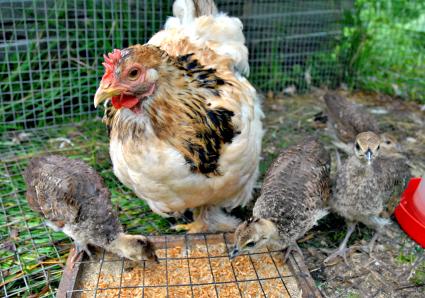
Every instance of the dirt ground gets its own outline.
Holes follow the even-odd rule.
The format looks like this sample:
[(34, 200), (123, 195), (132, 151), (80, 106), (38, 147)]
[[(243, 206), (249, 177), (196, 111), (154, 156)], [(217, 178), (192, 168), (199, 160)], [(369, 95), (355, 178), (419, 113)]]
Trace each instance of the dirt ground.
[[(325, 297), (425, 297), (425, 259), (413, 275), (409, 278), (409, 268), (418, 256), (425, 252), (400, 229), (394, 218), (385, 235), (380, 237), (371, 256), (359, 250), (353, 249), (347, 264), (341, 259), (325, 266), (323, 262), (327, 255), (322, 248), (336, 248), (345, 235), (346, 227), (343, 219), (332, 214), (324, 218), (315, 229), (309, 232), (300, 243), (309, 269), (319, 288)], [(312, 93), (305, 95), (288, 96), (268, 94), (264, 100), (265, 122), (266, 132), (264, 142), (262, 169), (262, 174), (282, 148), (295, 143), (308, 135), (315, 135), (320, 137), (332, 154), (332, 176), (336, 173), (335, 150), (329, 130), (323, 120), (326, 113), (322, 97), (324, 90), (317, 90)], [(339, 91), (355, 103), (366, 106), (371, 115), (377, 118), (382, 132), (389, 132), (398, 139), (404, 154), (409, 158), (412, 168), (412, 176), (425, 176), (425, 115), (424, 108), (414, 103), (406, 102), (385, 96), (374, 94), (352, 93), (343, 90)], [(356, 247), (365, 243), (371, 238), (373, 231), (360, 225), (352, 236), (349, 245)]]

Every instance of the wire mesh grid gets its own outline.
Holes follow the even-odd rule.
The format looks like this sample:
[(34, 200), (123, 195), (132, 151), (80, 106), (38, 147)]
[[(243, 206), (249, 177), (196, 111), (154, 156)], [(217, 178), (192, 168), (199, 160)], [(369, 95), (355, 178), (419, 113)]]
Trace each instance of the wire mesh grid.
[[(0, 39), (0, 122), (5, 128), (16, 129), (55, 125), (87, 118), (95, 113), (92, 102), (97, 85), (103, 71), (101, 63), (103, 54), (109, 52), (114, 48), (122, 48), (133, 44), (144, 43), (163, 26), (167, 16), (171, 15), (172, 1), (143, 0), (113, 1), (65, 0), (59, 1), (43, 0), (23, 1), (0, 1), (0, 24), (2, 33)], [(280, 91), (292, 85), (301, 90), (313, 85), (336, 84), (342, 73), (340, 66), (332, 56), (333, 50), (342, 28), (341, 22), (344, 10), (349, 9), (353, 1), (325, 1), (321, 0), (301, 1), (279, 1), (271, 0), (251, 1), (221, 1), (216, 1), (219, 9), (242, 20), (250, 54), (251, 80), (261, 91)]]
[[(181, 297), (300, 297), (301, 292), (294, 274), (283, 261), (283, 251), (271, 251), (266, 249), (256, 253), (240, 256), (233, 261), (229, 261), (229, 254), (233, 241), (233, 234), (204, 234), (202, 235), (159, 236), (151, 238), (157, 245), (157, 251), (160, 263), (143, 262), (143, 264), (132, 264), (101, 251), (94, 260), (87, 260), (77, 263), (78, 276), (69, 289), (60, 289), (59, 295), (65, 297)], [(300, 266), (294, 270), (300, 272)]]

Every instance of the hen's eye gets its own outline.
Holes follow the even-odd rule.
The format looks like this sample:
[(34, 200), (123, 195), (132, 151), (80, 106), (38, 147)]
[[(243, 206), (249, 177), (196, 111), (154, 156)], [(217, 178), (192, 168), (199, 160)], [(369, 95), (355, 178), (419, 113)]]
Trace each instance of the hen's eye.
[(387, 145), (391, 144), (391, 141), (388, 140), (385, 142)]
[(356, 144), (356, 149), (359, 150), (361, 149), (359, 144), (357, 142)]
[(248, 242), (245, 246), (248, 247), (254, 247), (255, 246), (255, 242), (253, 241)]
[(128, 74), (128, 78), (131, 79), (136, 79), (139, 75), (139, 69), (135, 68), (134, 68), (130, 70)]

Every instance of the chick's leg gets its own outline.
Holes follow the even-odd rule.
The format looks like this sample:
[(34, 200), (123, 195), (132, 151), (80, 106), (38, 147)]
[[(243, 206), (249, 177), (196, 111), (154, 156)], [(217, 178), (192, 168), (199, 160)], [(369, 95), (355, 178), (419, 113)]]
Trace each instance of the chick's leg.
[(373, 249), (375, 245), (376, 241), (382, 232), (386, 225), (388, 225), (390, 222), (388, 218), (384, 218), (376, 216), (372, 216), (365, 219), (363, 221), (366, 225), (374, 229), (375, 229), (375, 233), (369, 243), (369, 244), (363, 246), (360, 248), (371, 256)]
[(83, 244), (76, 242), (75, 243), (75, 249), (76, 251), (74, 255), (71, 260), (71, 264), (72, 268), (75, 264), (75, 263), (84, 252), (88, 255), (90, 259), (92, 259), (92, 255), (89, 249), (88, 248), (87, 244)]
[(381, 232), (376, 231), (371, 239), (368, 244), (361, 247), (362, 250), (370, 255), (371, 255), (375, 244), (378, 237), (379, 237), (380, 233)]
[(338, 249), (329, 255), (324, 261), (325, 263), (329, 263), (332, 260), (338, 257), (342, 257), (347, 265), (348, 263), (346, 257), (347, 250), (349, 250), (349, 248), (347, 248), (347, 244), (349, 239), (351, 235), (354, 231), (355, 229), (356, 223), (351, 223), (348, 228), (347, 233), (344, 239), (341, 243)]
[(284, 260), (286, 263), (291, 253), (292, 252), (296, 252), (303, 257), (303, 253), (302, 251), (296, 242), (287, 247), (284, 258)]
[(422, 262), (425, 258), (425, 251), (421, 256), (417, 257), (416, 261), (414, 263), (410, 268), (408, 271), (409, 271), (409, 274), (407, 280), (410, 280), (415, 274), (416, 269), (422, 264)]
[(206, 224), (203, 219), (203, 215), (205, 207), (198, 207), (200, 208), (195, 208), (193, 212), (193, 215), (195, 219), (193, 222), (186, 224), (179, 224), (172, 227), (172, 229), (176, 230), (177, 231), (186, 231), (189, 233), (199, 233), (208, 231), (208, 227)]

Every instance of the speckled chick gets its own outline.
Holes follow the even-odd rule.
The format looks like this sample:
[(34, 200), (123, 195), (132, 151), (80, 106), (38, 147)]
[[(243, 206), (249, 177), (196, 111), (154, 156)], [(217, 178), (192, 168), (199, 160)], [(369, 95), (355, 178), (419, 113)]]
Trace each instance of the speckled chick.
[(84, 251), (90, 256), (91, 254), (87, 246), (88, 244), (100, 247), (119, 256), (135, 261), (149, 260), (157, 260), (154, 245), (145, 236), (125, 234), (117, 214), (112, 205), (109, 191), (104, 184), (103, 180), (96, 171), (80, 160), (74, 160), (55, 155), (48, 155), (32, 159), (23, 174), (27, 187), (26, 197), (31, 208), (40, 214), (53, 229), (62, 231), (74, 240), (78, 252)]
[(324, 100), (327, 107), (328, 118), (332, 126), (335, 130), (338, 138), (344, 142), (351, 142), (355, 139), (356, 135), (362, 132), (369, 131), (379, 133), (379, 127), (375, 118), (362, 107), (356, 105), (349, 101), (344, 97), (334, 92), (329, 92), (324, 95)]
[(354, 145), (354, 154), (348, 158), (339, 170), (337, 174), (335, 190), (330, 201), (330, 205), (333, 211), (345, 218), (349, 226), (347, 234), (345, 238), (338, 249), (325, 260), (325, 263), (338, 256), (345, 258), (347, 249), (346, 245), (350, 236), (354, 230), (356, 223), (360, 222), (373, 229), (377, 232), (372, 239), (367, 249), (371, 253), (374, 243), (377, 237), (389, 220), (380, 216), (384, 209), (392, 194), (400, 185), (404, 185), (407, 181), (410, 175), (408, 166), (403, 158), (396, 152), (387, 151), (385, 155), (381, 155), (381, 140), (379, 136), (372, 132), (364, 132), (357, 135)]
[(316, 138), (308, 138), (300, 143), (283, 150), (270, 167), (263, 183), (260, 197), (256, 201), (253, 211), (253, 217), (239, 225), (235, 233), (235, 246), (230, 257), (234, 257), (242, 253), (253, 252), (265, 246), (274, 249), (297, 248), (296, 241), (300, 238), (316, 224), (318, 220), (327, 214), (325, 204), (330, 194), (330, 155)]

